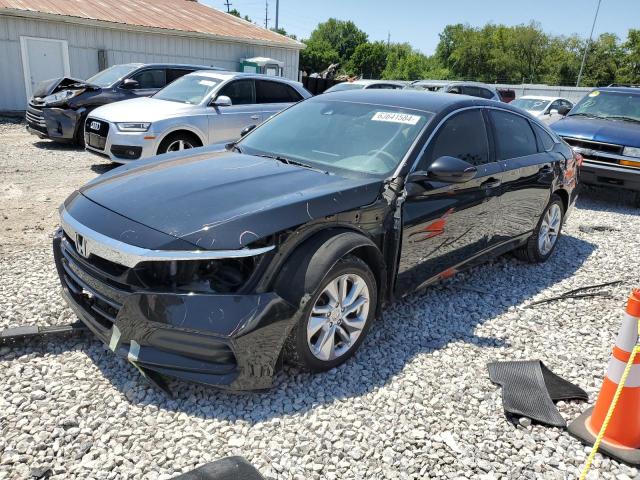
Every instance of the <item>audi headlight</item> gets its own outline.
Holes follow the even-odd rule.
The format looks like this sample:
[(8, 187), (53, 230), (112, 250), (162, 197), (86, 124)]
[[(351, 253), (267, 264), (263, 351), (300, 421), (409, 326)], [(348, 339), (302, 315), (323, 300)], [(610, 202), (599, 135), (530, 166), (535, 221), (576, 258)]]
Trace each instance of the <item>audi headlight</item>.
[(640, 158), (640, 148), (636, 147), (624, 147), (623, 151), (623, 155), (627, 156)]
[(127, 122), (123, 123), (115, 123), (119, 131), (126, 132), (145, 132), (149, 130), (151, 123), (147, 122)]
[(42, 100), (46, 106), (54, 106), (62, 104), (71, 98), (82, 92), (80, 91), (64, 90), (47, 96)]

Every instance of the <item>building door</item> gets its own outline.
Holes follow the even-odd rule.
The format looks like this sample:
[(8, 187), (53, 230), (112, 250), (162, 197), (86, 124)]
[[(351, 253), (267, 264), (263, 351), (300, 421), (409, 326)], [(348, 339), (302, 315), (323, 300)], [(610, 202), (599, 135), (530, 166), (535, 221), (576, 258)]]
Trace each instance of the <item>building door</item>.
[(33, 92), (37, 84), (45, 80), (63, 77), (70, 75), (68, 45), (66, 41), (24, 36), (20, 37), (21, 49), (27, 99), (31, 98)]

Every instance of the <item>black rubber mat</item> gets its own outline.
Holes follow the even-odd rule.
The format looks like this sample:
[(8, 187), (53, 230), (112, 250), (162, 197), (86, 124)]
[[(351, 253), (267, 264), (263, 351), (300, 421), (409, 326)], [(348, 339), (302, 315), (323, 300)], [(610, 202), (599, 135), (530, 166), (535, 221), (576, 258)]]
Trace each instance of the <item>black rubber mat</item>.
[(249, 463), (243, 457), (237, 456), (220, 459), (220, 460), (207, 464), (196, 469), (173, 478), (173, 480), (264, 480), (264, 477)]
[(487, 365), (491, 381), (502, 386), (503, 405), (505, 410), (508, 414), (529, 418), (541, 423), (564, 428), (567, 424), (554, 405), (553, 401), (573, 399), (589, 400), (585, 391), (551, 372), (540, 360), (527, 361), (492, 362)]

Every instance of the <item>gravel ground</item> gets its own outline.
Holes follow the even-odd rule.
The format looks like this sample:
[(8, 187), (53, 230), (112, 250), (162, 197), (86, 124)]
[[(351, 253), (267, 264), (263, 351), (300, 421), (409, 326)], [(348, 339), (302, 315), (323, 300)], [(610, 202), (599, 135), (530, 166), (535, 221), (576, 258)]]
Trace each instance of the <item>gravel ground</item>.
[[(288, 479), (475, 478), (494, 479), (575, 478), (589, 451), (562, 430), (504, 418), (500, 389), (489, 381), (485, 363), (495, 360), (541, 359), (557, 374), (586, 388), (593, 401), (601, 383), (626, 296), (639, 279), (640, 217), (626, 196), (604, 191), (585, 191), (567, 226), (555, 256), (544, 265), (525, 265), (509, 256), (465, 273), (390, 307), (372, 330), (355, 358), (327, 374), (309, 375), (288, 368), (277, 376), (277, 386), (265, 393), (231, 394), (193, 384), (172, 382), (178, 396), (172, 400), (148, 386), (134, 369), (91, 338), (0, 349), (0, 479), (27, 478), (48, 471), (57, 479), (164, 479), (227, 455), (242, 454), (268, 478)], [(56, 206), (75, 188), (109, 166), (82, 151), (35, 141), (19, 124), (0, 123), (0, 219), (0, 328), (22, 324), (59, 324), (75, 320), (59, 295), (49, 236), (56, 223)], [(611, 289), (612, 297), (564, 301), (528, 308), (526, 304), (573, 288), (618, 279), (624, 284)], [(626, 480), (638, 476), (638, 471), (598, 455), (589, 478)], [(588, 406), (583, 402), (559, 403), (560, 412), (569, 422)]]

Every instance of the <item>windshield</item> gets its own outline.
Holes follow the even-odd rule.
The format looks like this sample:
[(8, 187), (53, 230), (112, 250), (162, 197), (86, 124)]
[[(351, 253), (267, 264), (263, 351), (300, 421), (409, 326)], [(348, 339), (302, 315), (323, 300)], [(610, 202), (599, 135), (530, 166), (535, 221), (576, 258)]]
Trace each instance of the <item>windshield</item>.
[(527, 99), (521, 98), (512, 101), (510, 104), (525, 110), (536, 111), (542, 111), (546, 108), (549, 103), (549, 100), (539, 99)]
[(88, 83), (102, 87), (108, 87), (114, 84), (127, 75), (138, 68), (138, 65), (117, 65), (112, 67), (111, 67), (104, 70), (87, 79)]
[(366, 86), (364, 84), (360, 84), (344, 82), (333, 86), (325, 91), (324, 93), (328, 93), (337, 91), (354, 90), (358, 89), (362, 89)]
[(433, 115), (428, 112), (376, 105), (324, 100), (303, 101), (271, 119), (242, 140), (238, 145), (243, 152), (256, 155), (278, 156), (332, 173), (343, 174), (353, 172), (370, 176), (385, 176), (397, 167), (423, 128)]
[(640, 94), (636, 94), (595, 90), (582, 99), (570, 112), (569, 116), (579, 115), (586, 116), (591, 116), (601, 118), (617, 118), (622, 120), (626, 119), (640, 122)]
[(221, 80), (207, 76), (193, 75), (186, 75), (176, 80), (165, 87), (155, 94), (152, 98), (194, 105), (200, 104), (204, 99), (208, 97)]

